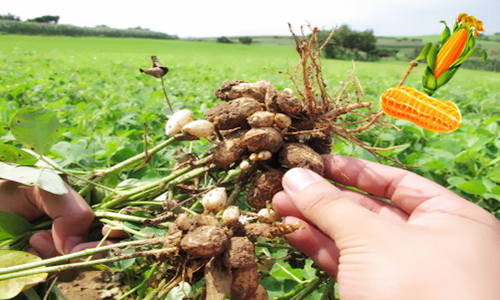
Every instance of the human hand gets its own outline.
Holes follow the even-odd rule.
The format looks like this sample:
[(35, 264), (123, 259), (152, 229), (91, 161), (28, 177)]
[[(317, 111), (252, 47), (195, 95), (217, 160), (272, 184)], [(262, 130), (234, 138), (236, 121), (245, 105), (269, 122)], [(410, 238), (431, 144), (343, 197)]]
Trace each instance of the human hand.
[[(285, 216), (284, 222), (293, 223), (300, 219), (305, 228), (287, 236), (290, 242), (310, 257), (337, 280), (341, 299), (420, 299), (498, 299), (500, 294), (500, 254), (500, 222), (485, 210), (431, 181), (407, 171), (355, 158), (329, 155), (325, 158), (325, 177), (344, 185), (355, 187), (372, 195), (360, 193), (331, 184), (315, 173), (304, 169), (293, 169), (287, 172), (283, 179), (284, 191), (276, 194), (273, 200), (273, 206), (280, 215)], [(387, 202), (376, 197), (392, 200)]]
[(67, 185), (69, 193), (62, 195), (58, 195), (52, 194), (37, 187), (32, 187), (9, 181), (0, 181), (0, 211), (5, 211), (19, 215), (31, 221), (46, 214), (53, 219), (52, 232), (37, 232), (30, 239), (30, 244), (34, 251), (30, 251), (44, 258), (52, 257), (61, 254), (65, 254), (96, 246), (97, 242), (85, 243), (90, 226), (94, 218), (94, 214), (92, 210), (82, 197)]

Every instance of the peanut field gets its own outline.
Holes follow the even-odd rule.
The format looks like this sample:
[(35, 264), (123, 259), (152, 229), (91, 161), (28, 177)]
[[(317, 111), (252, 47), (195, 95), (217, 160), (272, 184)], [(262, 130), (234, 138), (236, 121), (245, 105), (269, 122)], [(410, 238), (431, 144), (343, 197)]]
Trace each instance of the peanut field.
[[(123, 38), (63, 37), (0, 35), (0, 137), (3, 144), (19, 146), (9, 131), (10, 121), (18, 109), (25, 107), (44, 108), (54, 112), (62, 126), (62, 136), (46, 155), (62, 168), (83, 174), (115, 165), (168, 139), (164, 130), (169, 111), (160, 79), (144, 75), (138, 69), (151, 67), (151, 56), (156, 56), (170, 70), (164, 78), (166, 91), (174, 110), (189, 109), (193, 111), (196, 119), (203, 119), (206, 111), (218, 103), (214, 91), (228, 81), (237, 80), (252, 82), (263, 80), (269, 81), (279, 91), (289, 88), (296, 90), (286, 71), (293, 71), (300, 57), (294, 47), (283, 45), (247, 45), (181, 41)], [(462, 68), (450, 82), (432, 96), (436, 98), (455, 102), (462, 112), (462, 127), (452, 133), (441, 134), (425, 130), (410, 123), (383, 116), (382, 120), (396, 125), (399, 129), (389, 126), (377, 126), (368, 132), (355, 136), (368, 145), (384, 148), (400, 145), (405, 146), (380, 153), (392, 159), (384, 159), (334, 136), (332, 154), (349, 155), (407, 168), (443, 185), (465, 198), (480, 205), (500, 219), (500, 73), (467, 70)], [(273, 260), (262, 259), (260, 264), (261, 282), (273, 299), (303, 299), (301, 295), (307, 295), (306, 299), (318, 299), (331, 282), (318, 280), (323, 274), (315, 269), (310, 260), (299, 266), (281, 257), (294, 256), (284, 239), (280, 242), (262, 242), (257, 245), (256, 254), (258, 258), (277, 258)], [(327, 91), (332, 94), (353, 75), (359, 79), (363, 101), (373, 103), (373, 109), (378, 110), (381, 93), (397, 84), (408, 68), (408, 63), (403, 61), (370, 63), (330, 60), (322, 60), (322, 69)], [(140, 182), (153, 182), (170, 174), (179, 156), (186, 153), (201, 154), (212, 146), (206, 139), (191, 142), (176, 141), (153, 156), (148, 164), (137, 170), (129, 170), (107, 177), (105, 184), (113, 187), (134, 186)], [(424, 65), (418, 65), (404, 84), (420, 90)], [(148, 295), (148, 287), (135, 278), (129, 285), (139, 287), (132, 296), (139, 300)], [(85, 197), (91, 205), (98, 206), (105, 197), (97, 191)], [(114, 263), (114, 269), (121, 270), (133, 264), (124, 261)], [(151, 233), (149, 228), (129, 225), (136, 230)], [(191, 297), (200, 297), (194, 285)], [(137, 268), (132, 271), (146, 273), (151, 270)], [(7, 248), (8, 242), (0, 240), (0, 246)], [(16, 247), (20, 248), (26, 241), (19, 240)]]

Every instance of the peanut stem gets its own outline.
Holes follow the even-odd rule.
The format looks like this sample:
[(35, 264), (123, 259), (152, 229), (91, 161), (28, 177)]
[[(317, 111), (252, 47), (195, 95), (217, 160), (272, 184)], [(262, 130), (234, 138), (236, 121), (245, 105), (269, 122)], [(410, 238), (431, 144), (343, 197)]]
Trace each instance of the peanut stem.
[(125, 254), (108, 258), (94, 260), (88, 261), (55, 266), (49, 267), (42, 267), (18, 272), (14, 272), (4, 275), (0, 275), (0, 281), (14, 278), (32, 275), (36, 274), (54, 272), (58, 272), (70, 269), (91, 266), (101, 264), (138, 257), (147, 256), (163, 253), (176, 251), (178, 248), (164, 248), (160, 249), (157, 249), (140, 252), (133, 253), (129, 254)]
[(109, 175), (123, 170), (139, 162), (149, 156), (153, 155), (166, 147), (175, 141), (175, 137), (172, 137), (167, 140), (161, 143), (147, 151), (142, 152), (132, 157), (113, 166), (108, 168), (94, 171), (90, 178), (94, 179), (100, 177), (104, 177)]
[[(34, 268), (43, 267), (47, 265), (51, 265), (63, 262), (68, 260), (77, 258), (96, 254), (102, 252), (108, 251), (112, 249), (130, 246), (148, 244), (148, 245), (162, 243), (164, 238), (156, 238), (154, 239), (133, 241), (114, 244), (95, 248), (87, 249), (77, 252), (43, 260), (20, 265), (3, 268), (0, 268), (0, 275), (12, 273)], [(9, 279), (0, 276), (0, 280)], [(26, 275), (19, 275), (21, 276), (27, 276)]]
[[(128, 200), (133, 201), (148, 200), (160, 194), (164, 189), (186, 181), (199, 176), (209, 170), (205, 165), (212, 160), (210, 155), (201, 159), (183, 169), (173, 172), (169, 175), (159, 180), (134, 189), (129, 190), (116, 196), (110, 200), (97, 205), (98, 208), (107, 209), (118, 206)], [(196, 167), (201, 165), (201, 167), (194, 168)]]
[(402, 86), (409, 75), (414, 67), (418, 66), (418, 62), (414, 60), (410, 62), (410, 65), (406, 73), (402, 78), (398, 84), (397, 87)]

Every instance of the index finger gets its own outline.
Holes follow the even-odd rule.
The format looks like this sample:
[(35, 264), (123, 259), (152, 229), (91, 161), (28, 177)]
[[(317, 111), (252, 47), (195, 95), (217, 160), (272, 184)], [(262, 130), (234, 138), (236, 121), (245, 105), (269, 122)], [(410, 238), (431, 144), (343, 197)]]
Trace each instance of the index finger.
[(38, 187), (33, 188), (31, 196), (37, 206), (49, 216), (53, 219), (53, 224), (52, 233), (56, 249), (61, 253), (68, 253), (77, 245), (86, 241), (87, 235), (92, 222), (94, 218), (94, 214), (92, 210), (83, 198), (75, 191), (67, 185), (69, 192), (63, 195), (55, 195), (38, 188)]
[(417, 206), (430, 199), (442, 196), (452, 196), (456, 198), (462, 199), (452, 192), (436, 183), (411, 172), (405, 170), (351, 157), (343, 156), (324, 155), (325, 169), (325, 177), (333, 180), (338, 183), (357, 188), (377, 196), (385, 198), (390, 200), (407, 213), (411, 214)]

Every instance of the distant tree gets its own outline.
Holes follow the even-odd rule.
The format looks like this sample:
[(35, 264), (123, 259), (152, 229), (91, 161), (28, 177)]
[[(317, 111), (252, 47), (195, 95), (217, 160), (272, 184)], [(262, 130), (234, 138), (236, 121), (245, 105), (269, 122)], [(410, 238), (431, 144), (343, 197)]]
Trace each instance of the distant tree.
[(20, 21), (20, 18), (9, 13), (6, 15), (0, 15), (0, 20), (16, 21)]
[(28, 19), (27, 22), (48, 23), (50, 23), (57, 24), (58, 22), (60, 17), (58, 16), (44, 15), (46, 16), (43, 16), (31, 19)]
[(357, 46), (355, 48), (366, 53), (371, 53), (375, 51), (376, 51), (376, 38), (374, 35), (373, 30), (365, 30), (367, 31), (359, 32), (357, 33), (358, 37), (357, 42), (355, 46)]
[[(364, 59), (357, 51), (365, 52), (367, 59), (369, 56), (371, 61), (376, 56), (376, 38), (372, 30), (368, 30), (361, 32), (352, 30), (348, 25), (343, 25), (334, 31), (331, 41), (326, 46), (324, 51), (327, 58), (344, 59)], [(324, 31), (319, 38), (324, 41), (330, 32)]]
[(240, 43), (247, 45), (250, 45), (253, 41), (254, 40), (250, 37), (240, 37), (239, 39)]
[(228, 38), (224, 36), (222, 36), (218, 38), (215, 40), (219, 43), (232, 43), (232, 41)]
[(398, 50), (394, 49), (388, 49), (382, 48), (384, 49), (378, 49), (373, 53), (376, 55), (380, 58), (384, 57), (388, 57), (395, 56), (398, 52)]

